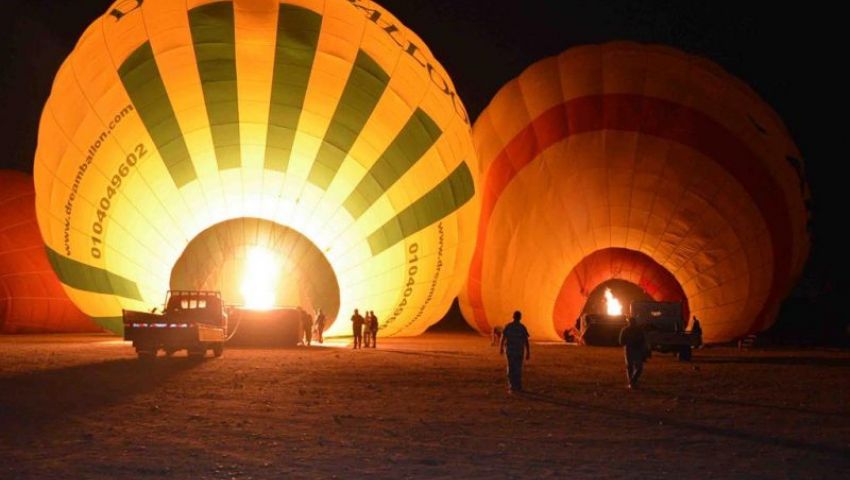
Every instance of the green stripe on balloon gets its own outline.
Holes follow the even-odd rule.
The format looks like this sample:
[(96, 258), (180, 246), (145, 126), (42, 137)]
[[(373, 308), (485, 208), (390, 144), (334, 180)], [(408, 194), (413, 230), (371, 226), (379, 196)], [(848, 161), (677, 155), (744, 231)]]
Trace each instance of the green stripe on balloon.
[(92, 320), (99, 326), (105, 329), (118, 334), (123, 334), (123, 317), (119, 316), (117, 317), (92, 317)]
[(308, 9), (285, 4), (281, 4), (279, 12), (275, 60), (273, 74), (264, 168), (283, 172), (287, 169), (303, 105), (316, 52), (322, 21), (322, 16)]
[(417, 200), (396, 216), (370, 235), (368, 240), (372, 254), (376, 255), (384, 251), (413, 234), (444, 218), (458, 209), (466, 203), (473, 197), (475, 190), (473, 178), (467, 164), (463, 161), (452, 173), (433, 189)]
[(136, 300), (143, 300), (136, 283), (126, 278), (100, 268), (85, 264), (60, 254), (46, 246), (47, 255), (53, 269), (62, 283), (76, 289), (96, 293), (109, 294)]
[(389, 82), (389, 75), (365, 52), (359, 51), (337, 107), (307, 180), (320, 188), (327, 189), (378, 103)]
[(221, 2), (206, 5), (190, 10), (188, 14), (194, 49), (219, 170), (241, 167), (241, 151), (236, 63), (236, 47), (233, 4), (229, 2)]
[(120, 67), (118, 72), (125, 89), (156, 147), (175, 185), (179, 188), (196, 179), (197, 175), (181, 130), (154, 58), (153, 52), (149, 43), (145, 43), (131, 54)]
[(356, 220), (370, 207), (430, 149), (439, 138), (442, 132), (435, 122), (422, 110), (417, 108), (400, 132), (363, 178), (344, 203), (346, 209)]

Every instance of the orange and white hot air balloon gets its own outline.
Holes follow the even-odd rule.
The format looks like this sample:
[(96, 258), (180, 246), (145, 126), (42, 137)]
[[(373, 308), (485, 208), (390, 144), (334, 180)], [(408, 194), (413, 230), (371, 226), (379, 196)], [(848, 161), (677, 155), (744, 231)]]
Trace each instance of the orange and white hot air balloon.
[(97, 332), (102, 331), (70, 301), (50, 265), (36, 220), (35, 207), (35, 194), (32, 176), (17, 171), (0, 170), (0, 219), (4, 220), (0, 228), (0, 333), (64, 333)]
[(461, 308), (469, 323), (482, 332), (509, 320), (512, 311), (520, 309), (533, 337), (557, 340), (582, 312), (589, 296), (612, 280), (628, 281), (656, 300), (681, 301), (700, 319), (707, 342), (724, 341), (763, 330), (773, 323), (780, 303), (798, 278), (809, 251), (807, 199), (809, 195), (800, 154), (778, 115), (749, 87), (713, 63), (674, 49), (628, 43), (613, 43), (572, 49), (537, 62), (501, 89), (473, 126), (473, 137), (481, 162), (481, 216), (477, 246), (467, 286), (462, 291)]

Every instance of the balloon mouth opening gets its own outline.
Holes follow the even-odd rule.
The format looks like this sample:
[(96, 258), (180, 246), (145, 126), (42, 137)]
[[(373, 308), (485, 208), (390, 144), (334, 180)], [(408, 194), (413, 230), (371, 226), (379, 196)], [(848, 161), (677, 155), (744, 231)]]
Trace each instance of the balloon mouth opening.
[(300, 307), (312, 314), (321, 309), (330, 325), (340, 311), (340, 287), (333, 267), (319, 247), (306, 236), (291, 228), (271, 221), (255, 218), (238, 218), (219, 223), (204, 230), (189, 242), (172, 269), (170, 283), (171, 290), (209, 290), (220, 291), (224, 305), (252, 311), (265, 311), (288, 307)]

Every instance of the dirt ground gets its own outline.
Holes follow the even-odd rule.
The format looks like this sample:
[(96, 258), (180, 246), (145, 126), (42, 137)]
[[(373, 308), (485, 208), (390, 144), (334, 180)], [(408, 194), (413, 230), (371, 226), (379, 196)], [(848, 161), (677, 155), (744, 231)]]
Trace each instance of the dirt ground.
[(194, 479), (330, 478), (850, 478), (850, 352), (815, 350), (742, 351), (717, 348), (697, 350), (692, 363), (680, 363), (668, 355), (655, 354), (647, 365), (641, 390), (626, 391), (622, 354), (618, 349), (535, 344), (525, 372), (526, 394), (506, 395), (503, 362), (487, 339), (471, 335), (430, 334), (418, 338), (381, 340), (377, 350), (353, 351), (341, 345), (281, 350), (228, 349), (223, 357), (197, 363), (180, 356), (146, 365), (138, 363), (130, 346), (110, 336), (0, 337), (0, 479), (52, 478), (73, 479), (157, 478)]

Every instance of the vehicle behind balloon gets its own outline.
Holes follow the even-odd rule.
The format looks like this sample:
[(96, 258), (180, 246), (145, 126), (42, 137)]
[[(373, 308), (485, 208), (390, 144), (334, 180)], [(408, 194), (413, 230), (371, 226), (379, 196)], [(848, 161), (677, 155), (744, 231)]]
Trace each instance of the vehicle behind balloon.
[(681, 302), (667, 302), (637, 301), (631, 303), (631, 316), (635, 318), (638, 324), (645, 327), (647, 344), (650, 349), (664, 353), (675, 353), (680, 361), (689, 361), (692, 356), (692, 349), (702, 345), (702, 336), (700, 331), (686, 331)]

